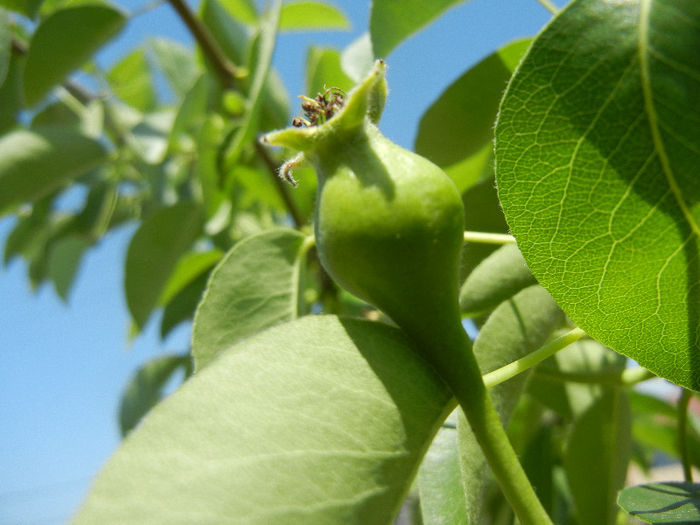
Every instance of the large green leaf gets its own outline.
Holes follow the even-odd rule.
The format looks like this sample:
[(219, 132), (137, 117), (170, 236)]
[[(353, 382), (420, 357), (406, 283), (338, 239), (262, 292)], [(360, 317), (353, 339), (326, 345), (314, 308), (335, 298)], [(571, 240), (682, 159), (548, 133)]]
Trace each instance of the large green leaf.
[(450, 393), (428, 365), (412, 351), (402, 331), (385, 325), (326, 316), (310, 316), (269, 330), (230, 348), (151, 411), (104, 468), (74, 523), (78, 525), (111, 523), (130, 524), (214, 523), (287, 524), (355, 523), (366, 525), (391, 523), (405, 495), (424, 453), (452, 405)]
[(194, 324), (192, 349), (197, 371), (212, 360), (215, 355), (241, 340), (267, 328), (297, 318), (301, 293), (300, 286), (300, 274), (304, 251), (304, 235), (294, 230), (274, 230), (252, 236), (236, 244), (222, 260), (212, 273), (207, 291), (197, 311)]
[(170, 355), (160, 356), (149, 361), (138, 369), (136, 373), (131, 377), (122, 397), (119, 409), (119, 421), (121, 434), (124, 436), (134, 429), (141, 420), (163, 397), (163, 391), (166, 385), (176, 371), (181, 368), (186, 372), (191, 366), (191, 355)]
[(510, 43), (469, 69), (446, 89), (422, 116), (414, 146), (416, 152), (428, 158), (443, 168), (455, 181), (461, 191), (472, 185), (491, 169), (491, 145), (495, 120), (504, 88), (531, 41), (527, 39)]
[(140, 49), (136, 49), (127, 55), (111, 68), (106, 77), (113, 92), (123, 101), (140, 111), (144, 112), (152, 110), (157, 102), (150, 70), (144, 51)]
[(168, 80), (170, 86), (177, 97), (182, 98), (194, 84), (200, 74), (193, 52), (188, 48), (177, 42), (162, 38), (158, 38), (150, 41), (150, 46), (158, 64)]
[(626, 512), (638, 519), (651, 524), (664, 524), (687, 525), (700, 524), (700, 484), (681, 482), (663, 482), (636, 486), (627, 488), (620, 492), (618, 503)]
[(385, 57), (402, 41), (428, 24), (450, 7), (465, 0), (435, 0), (428, 2), (421, 0), (373, 0), (370, 18), (370, 30), (373, 47), (377, 57)]
[(591, 336), (669, 380), (695, 390), (700, 389), (700, 263), (697, 251), (700, 228), (700, 179), (697, 175), (700, 153), (696, 145), (700, 132), (700, 3), (695, 0), (638, 0), (634, 1), (576, 0), (540, 34), (509, 86), (502, 105), (496, 131), (496, 154), (499, 195), (509, 224), (532, 271), (572, 319)]
[(40, 23), (33, 36), (29, 47), (24, 75), (24, 93), (27, 104), (31, 106), (40, 101), (55, 85), (59, 83), (71, 72), (82, 65), (104, 44), (120, 31), (126, 20), (124, 13), (110, 6), (93, 4), (73, 6), (58, 10)]
[(350, 24), (344, 14), (335, 6), (315, 1), (294, 1), (286, 4), (282, 7), (279, 26), (281, 31), (337, 30), (345, 30), (350, 28)]
[(420, 508), (424, 525), (449, 525), (466, 523), (466, 503), (462, 486), (458, 449), (458, 443), (456, 426), (457, 422), (457, 410), (451, 415), (435, 437), (420, 467), (418, 478), (418, 486), (420, 498)]
[(614, 525), (616, 521), (617, 509), (616, 501), (617, 493), (623, 486), (629, 464), (631, 445), (631, 426), (629, 406), (625, 392), (621, 389), (609, 389), (575, 422), (569, 438), (564, 458), (564, 463), (579, 522), (587, 524)]
[(106, 153), (99, 143), (71, 128), (52, 127), (51, 129), (30, 131), (18, 130), (0, 137), (0, 216), (13, 206), (29, 200), (35, 200), (46, 195), (59, 188), (63, 183), (84, 173), (105, 159)]
[(191, 245), (200, 233), (202, 224), (201, 210), (196, 204), (182, 202), (173, 206), (161, 209), (145, 219), (130, 241), (126, 259), (125, 280), (125, 288), (127, 303), (133, 319), (139, 328), (143, 328), (164, 289), (179, 258)]
[[(494, 311), (482, 328), (474, 344), (474, 351), (480, 366), (482, 373), (487, 373), (518, 359), (542, 346), (554, 330), (564, 322), (564, 314), (545, 290), (539, 286), (532, 286), (520, 292), (511, 299), (503, 303)], [(484, 495), (491, 478), (486, 473), (488, 469), (486, 461), (465, 417), (461, 413), (458, 424), (459, 436), (459, 448), (463, 486), (467, 504), (467, 523), (477, 525), (484, 523)], [(508, 381), (489, 390), (489, 394), (502, 422), (506, 423), (523, 390), (528, 373), (523, 373)]]
[(78, 236), (66, 236), (66, 237), (56, 241), (50, 250), (48, 264), (48, 272), (54, 284), (57, 293), (64, 301), (68, 301), (68, 295), (76, 276), (84, 253), (91, 245), (90, 241)]
[(536, 281), (529, 270), (517, 246), (511, 244), (500, 247), (485, 259), (469, 274), (460, 291), (460, 306), (463, 312), (473, 315), (489, 311), (497, 306), (503, 301), (511, 297), (521, 290), (536, 283)]

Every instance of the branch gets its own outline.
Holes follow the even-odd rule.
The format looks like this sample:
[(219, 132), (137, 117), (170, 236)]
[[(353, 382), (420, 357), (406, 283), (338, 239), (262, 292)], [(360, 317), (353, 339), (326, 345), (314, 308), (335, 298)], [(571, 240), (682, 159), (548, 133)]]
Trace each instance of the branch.
[(201, 48), (204, 54), (211, 63), (218, 78), (224, 88), (229, 89), (233, 87), (237, 72), (236, 66), (229, 61), (225, 56), (209, 31), (200, 20), (194, 14), (183, 0), (167, 0), (177, 13), (185, 24)]

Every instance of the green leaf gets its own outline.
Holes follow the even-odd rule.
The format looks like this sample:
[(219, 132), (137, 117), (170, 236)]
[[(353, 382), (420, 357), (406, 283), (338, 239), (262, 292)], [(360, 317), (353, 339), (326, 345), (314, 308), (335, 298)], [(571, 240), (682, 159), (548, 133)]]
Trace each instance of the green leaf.
[[(545, 290), (539, 286), (532, 286), (523, 290), (497, 308), (483, 326), (474, 344), (474, 351), (483, 374), (487, 373), (518, 359), (542, 346), (554, 330), (564, 322), (563, 313)], [(491, 478), (485, 474), (488, 470), (486, 461), (466, 419), (461, 413), (458, 424), (459, 436), (459, 448), (462, 478), (467, 505), (468, 524), (480, 525), (485, 522), (484, 495)], [(503, 423), (507, 422), (522, 392), (529, 373), (525, 372), (489, 390), (489, 395)]]
[(536, 283), (536, 281), (529, 270), (525, 261), (516, 245), (506, 245), (499, 248), (482, 261), (469, 275), (461, 288), (460, 297), (460, 306), (462, 311), (472, 315), (487, 312), (514, 295), (521, 290)]
[[(539, 364), (529, 385), (529, 392), (543, 404), (567, 419), (575, 419), (588, 409), (604, 392), (603, 384), (619, 377), (625, 368), (627, 360), (595, 340), (585, 339), (578, 341)], [(585, 384), (567, 380), (570, 378), (587, 378), (591, 381)]]
[(106, 74), (106, 78), (112, 90), (121, 100), (140, 111), (145, 112), (152, 110), (155, 106), (157, 101), (150, 70), (143, 49), (136, 49), (121, 60)]
[(159, 300), (159, 304), (164, 305), (168, 303), (172, 298), (191, 282), (210, 269), (221, 260), (223, 253), (220, 249), (215, 249), (204, 252), (192, 252), (182, 257), (178, 262), (167, 283)]
[(247, 27), (231, 16), (218, 0), (203, 0), (200, 9), (200, 17), (211, 33), (226, 55), (233, 63), (241, 65), (245, 63), (250, 37), (250, 32)]
[(245, 24), (254, 25), (258, 20), (258, 16), (254, 0), (224, 0), (220, 3), (226, 10), (230, 16)]
[(617, 492), (623, 487), (631, 454), (631, 431), (630, 410), (625, 392), (620, 389), (608, 389), (575, 423), (571, 431), (564, 457), (564, 466), (580, 523), (611, 525), (616, 523), (617, 508), (616, 501)]
[(178, 108), (171, 128), (169, 142), (169, 147), (171, 151), (183, 140), (187, 140), (183, 137), (198, 128), (202, 123), (205, 117), (209, 97), (215, 88), (215, 84), (212, 80), (208, 73), (203, 73), (191, 88), (184, 96)]
[(377, 57), (386, 57), (398, 44), (430, 23), (450, 7), (460, 3), (465, 0), (435, 0), (428, 2), (421, 0), (373, 0), (370, 17), (370, 30), (373, 47)]
[(618, 500), (619, 506), (635, 518), (654, 525), (667, 523), (681, 525), (700, 524), (700, 484), (681, 482), (664, 482), (662, 483), (653, 483), (626, 488), (620, 492)]
[(10, 22), (10, 15), (0, 6), (0, 87), (4, 82), (8, 72), (12, 54), (11, 47), (11, 43), (13, 35), (12, 28)]
[(22, 106), (22, 78), (24, 65), (25, 61), (24, 57), (17, 54), (11, 54), (9, 65), (5, 80), (0, 87), (0, 135), (17, 125), (17, 118)]
[(225, 152), (225, 166), (229, 168), (236, 164), (243, 149), (250, 141), (255, 139), (263, 101), (264, 88), (269, 72), (276, 40), (281, 6), (281, 0), (274, 0), (270, 8), (263, 18), (260, 24), (260, 34), (256, 40), (254, 66), (250, 88), (247, 94), (248, 102), (246, 111), (239, 126), (236, 127)]
[(700, 153), (695, 145), (700, 134), (700, 77), (700, 4), (695, 0), (659, 0), (619, 2), (575, 0), (540, 34), (506, 91), (496, 130), (496, 154), (499, 195), (509, 224), (534, 275), (579, 326), (597, 340), (630, 357), (658, 375), (692, 389), (700, 390), (700, 261), (697, 242), (700, 231), (700, 184), (697, 175)]
[(57, 10), (39, 24), (31, 40), (24, 72), (24, 92), (25, 100), (29, 106), (35, 105), (57, 84), (61, 82), (68, 74), (85, 63), (99, 48), (118, 33), (126, 21), (126, 17), (123, 12), (108, 5), (81, 5)]
[(422, 116), (415, 142), (415, 151), (431, 160), (447, 171), (462, 192), (490, 171), (493, 129), (504, 87), (531, 42), (531, 38), (510, 43), (469, 69), (446, 89)]
[(182, 322), (193, 320), (197, 307), (201, 300), (207, 285), (209, 277), (209, 272), (205, 271), (188, 283), (177, 293), (173, 297), (164, 307), (160, 327), (160, 338), (165, 339), (170, 332)]
[(23, 202), (38, 199), (61, 187), (65, 182), (84, 173), (105, 159), (106, 154), (100, 144), (71, 128), (54, 127), (50, 129), (29, 131), (23, 130), (14, 131), (0, 137), (0, 216), (13, 206)]
[(134, 321), (139, 328), (143, 328), (157, 303), (179, 258), (191, 245), (200, 233), (202, 222), (200, 208), (192, 203), (182, 202), (173, 206), (161, 209), (145, 219), (130, 241), (126, 259), (125, 280), (125, 288), (127, 303)]
[(420, 497), (420, 507), (424, 525), (445, 525), (466, 523), (466, 504), (461, 479), (456, 425), (457, 421), (457, 412), (455, 410), (438, 432), (423, 460), (418, 475), (418, 486)]
[(359, 83), (368, 75), (374, 64), (374, 54), (369, 33), (366, 32), (348, 45), (343, 51), (341, 55), (341, 63), (343, 71), (351, 78), (354, 83)]
[(162, 38), (156, 38), (149, 41), (149, 46), (152, 50), (158, 64), (164, 73), (173, 91), (178, 98), (182, 98), (192, 87), (200, 74), (194, 55), (190, 49), (177, 42)]
[(49, 255), (48, 268), (49, 275), (54, 284), (57, 294), (65, 301), (67, 301), (70, 290), (77, 274), (82, 257), (85, 252), (91, 245), (91, 242), (81, 237), (73, 236), (68, 236), (55, 242), (51, 248)]
[(163, 390), (167, 383), (176, 371), (180, 368), (187, 370), (190, 366), (191, 358), (189, 354), (183, 355), (172, 355), (160, 356), (149, 361), (138, 369), (136, 373), (130, 378), (122, 397), (119, 409), (119, 420), (121, 435), (125, 436), (134, 429), (141, 420), (163, 397)]
[(354, 83), (342, 70), (339, 52), (333, 49), (323, 48), (311, 46), (308, 51), (306, 62), (306, 74), (305, 91), (309, 97), (313, 97), (318, 93), (322, 93), (328, 88), (333, 87), (337, 87), (347, 92), (353, 87)]
[(314, 1), (293, 1), (285, 4), (282, 8), (280, 14), (280, 21), (279, 25), (280, 31), (299, 31), (322, 30), (346, 30), (350, 29), (350, 23), (342, 12), (335, 6), (325, 3)]
[(281, 229), (266, 232), (249, 237), (238, 243), (225, 255), (213, 272), (205, 295), (196, 313), (193, 331), (192, 350), (197, 371), (201, 370), (215, 355), (243, 339), (270, 327), (297, 318), (301, 291), (299, 285), (301, 266), (305, 253), (304, 235), (294, 230)]
[(0, 6), (23, 15), (29, 18), (34, 18), (43, 2), (43, 0), (0, 0)]
[(135, 524), (208, 523), (287, 524), (354, 523), (386, 525), (394, 518), (429, 443), (452, 405), (451, 394), (429, 366), (413, 352), (402, 331), (382, 324), (324, 316), (310, 316), (273, 328), (231, 347), (152, 411), (106, 465), (76, 518), (75, 525), (106, 523)]
[(156, 165), (160, 164), (164, 161), (168, 146), (174, 121), (176, 116), (173, 110), (166, 109), (161, 111), (146, 114), (138, 124), (129, 130), (126, 135), (126, 139), (134, 152), (147, 164)]

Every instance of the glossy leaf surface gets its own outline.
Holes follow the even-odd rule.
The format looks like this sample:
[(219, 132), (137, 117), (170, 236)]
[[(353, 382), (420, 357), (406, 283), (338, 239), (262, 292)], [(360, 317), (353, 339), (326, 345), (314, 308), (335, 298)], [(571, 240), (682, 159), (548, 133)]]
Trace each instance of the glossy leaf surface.
[(694, 0), (576, 1), (561, 13), (537, 39), (506, 91), (496, 130), (496, 155), (499, 195), (509, 224), (534, 275), (581, 328), (611, 348), (631, 357), (655, 373), (691, 389), (700, 389), (700, 258), (697, 251), (700, 228), (700, 180), (697, 176), (700, 153), (696, 145), (700, 130), (700, 23), (700, 3)]
[(197, 311), (193, 331), (193, 352), (197, 371), (207, 364), (215, 355), (243, 339), (272, 326), (297, 318), (300, 293), (299, 284), (299, 273), (303, 256), (302, 247), (305, 237), (295, 230), (274, 230), (249, 237), (234, 246), (213, 271), (206, 293)]
[(619, 495), (618, 504), (631, 515), (646, 523), (655, 524), (665, 524), (688, 525), (700, 523), (700, 484), (677, 482), (664, 482), (662, 483), (653, 483), (626, 488)]
[(40, 101), (54, 86), (62, 81), (66, 76), (85, 62), (104, 44), (120, 31), (127, 19), (121, 11), (106, 5), (93, 4), (70, 7), (58, 10), (40, 23), (35, 32), (30, 43), (24, 75), (24, 96), (29, 107)]
[(57, 189), (65, 182), (82, 174), (105, 159), (106, 153), (100, 144), (71, 128), (54, 128), (37, 131), (18, 130), (0, 137), (0, 216), (11, 207), (26, 201), (39, 199)]
[(270, 524), (355, 523), (384, 525), (393, 519), (409, 487), (413, 472), (445, 416), (451, 397), (445, 386), (410, 348), (401, 331), (382, 324), (325, 316), (309, 317), (273, 328), (230, 348), (158, 406), (127, 439), (103, 470), (75, 521), (77, 525), (117, 522), (126, 525), (140, 523), (155, 525), (177, 522)]

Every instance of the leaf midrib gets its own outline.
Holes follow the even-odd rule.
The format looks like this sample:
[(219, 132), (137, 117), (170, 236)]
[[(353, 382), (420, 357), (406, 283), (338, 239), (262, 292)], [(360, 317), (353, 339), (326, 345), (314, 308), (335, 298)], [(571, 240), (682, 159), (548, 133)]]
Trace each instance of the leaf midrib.
[(641, 80), (645, 110), (649, 120), (649, 124), (653, 142), (665, 175), (675, 199), (694, 234), (700, 238), (700, 226), (695, 220), (687, 204), (683, 198), (682, 193), (675, 176), (663, 142), (659, 128), (658, 117), (654, 104), (649, 67), (649, 20), (652, 0), (640, 0), (639, 36), (638, 41)]

